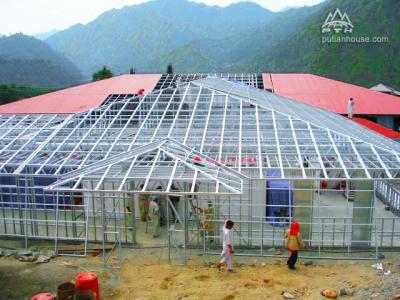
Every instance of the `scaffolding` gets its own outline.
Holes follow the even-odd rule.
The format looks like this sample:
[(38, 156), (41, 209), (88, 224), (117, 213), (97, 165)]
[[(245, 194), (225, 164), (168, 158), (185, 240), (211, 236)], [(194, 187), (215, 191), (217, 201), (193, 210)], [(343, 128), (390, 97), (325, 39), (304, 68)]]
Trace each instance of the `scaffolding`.
[[(172, 84), (146, 95), (108, 102), (99, 108), (73, 115), (0, 115), (0, 236), (24, 238), (26, 243), (39, 239), (53, 240), (58, 253), (60, 243), (83, 243), (85, 256), (88, 242), (103, 243), (105, 265), (110, 257), (104, 249), (118, 249), (120, 244), (138, 247), (153, 240), (143, 235), (145, 225), (138, 220), (138, 195), (160, 194), (164, 200), (164, 238), (154, 242), (168, 247), (169, 259), (173, 252), (186, 262), (187, 250), (192, 247), (203, 249), (204, 253), (214, 253), (220, 244), (220, 229), (227, 217), (236, 221), (235, 242), (241, 255), (272, 255), (268, 249), (283, 247), (284, 231), (293, 219), (300, 221), (310, 257), (341, 258), (365, 258), (364, 251), (377, 253), (380, 247), (399, 248), (400, 224), (398, 216), (386, 210), (379, 198), (396, 207), (400, 196), (387, 187), (400, 181), (400, 144), (374, 133), (339, 115), (285, 98), (254, 87), (214, 76), (199, 76), (188, 82), (182, 79), (178, 85)], [(201, 214), (209, 206), (213, 208), (213, 214)], [(178, 200), (174, 205), (171, 196)], [(274, 203), (279, 198), (282, 203)]]

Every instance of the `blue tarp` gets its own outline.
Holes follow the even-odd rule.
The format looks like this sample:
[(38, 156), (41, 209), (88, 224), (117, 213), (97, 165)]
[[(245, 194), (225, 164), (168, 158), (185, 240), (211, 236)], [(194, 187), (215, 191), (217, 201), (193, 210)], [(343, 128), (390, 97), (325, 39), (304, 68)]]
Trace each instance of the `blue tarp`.
[[(20, 185), (18, 189), (16, 186), (16, 178), (12, 176), (0, 176), (0, 185), (7, 186), (11, 187), (0, 187), (0, 207), (11, 207), (16, 208), (19, 206), (24, 209), (26, 200), (28, 203), (28, 207), (34, 207), (38, 209), (44, 209), (45, 207), (48, 209), (54, 208), (54, 205), (49, 205), (45, 206), (44, 204), (55, 204), (55, 197), (50, 193), (44, 193), (43, 188), (47, 186), (57, 180), (53, 177), (38, 177), (34, 178), (34, 184), (36, 188), (28, 188), (28, 199), (25, 199), (25, 188), (26, 182), (23, 177), (20, 178), (19, 183)], [(61, 194), (59, 198), (60, 199), (59, 203), (68, 207), (71, 203), (71, 195), (67, 194)], [(20, 195), (20, 199), (18, 202), (18, 193)], [(34, 197), (32, 196), (32, 192), (34, 192)]]
[[(293, 189), (289, 181), (285, 180), (269, 180), (266, 187), (267, 189), (267, 221), (273, 226), (277, 227), (281, 227), (285, 226), (285, 223), (290, 223), (290, 219), (293, 213), (292, 210), (294, 202), (294, 198)], [(267, 171), (267, 177), (280, 177), (280, 171)]]

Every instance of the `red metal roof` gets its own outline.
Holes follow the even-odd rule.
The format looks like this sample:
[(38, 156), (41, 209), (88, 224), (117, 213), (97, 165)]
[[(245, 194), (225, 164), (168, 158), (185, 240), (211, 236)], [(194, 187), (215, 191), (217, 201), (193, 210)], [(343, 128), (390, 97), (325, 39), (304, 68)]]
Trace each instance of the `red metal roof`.
[(267, 73), (263, 73), (262, 75), (263, 79), (264, 89), (273, 90), (272, 80), (271, 78), (271, 74)]
[(352, 122), (353, 121), (376, 132), (386, 137), (394, 139), (400, 139), (400, 133), (387, 128), (381, 125), (366, 119), (362, 118), (352, 118)]
[(20, 114), (31, 113), (29, 114), (56, 113), (65, 114), (82, 112), (100, 106), (109, 94), (134, 94), (140, 89), (144, 89), (146, 93), (151, 92), (154, 88), (162, 74), (127, 74), (99, 81), (89, 83), (30, 98), (21, 100), (0, 106), (0, 114)]
[(334, 80), (311, 74), (281, 74), (265, 73), (263, 76), (265, 89), (273, 89), (276, 94), (286, 97), (341, 114), (347, 114), (347, 103), (350, 97), (354, 99), (354, 114), (359, 115), (367, 114), (374, 115), (400, 115), (400, 98), (375, 91), (355, 85)]

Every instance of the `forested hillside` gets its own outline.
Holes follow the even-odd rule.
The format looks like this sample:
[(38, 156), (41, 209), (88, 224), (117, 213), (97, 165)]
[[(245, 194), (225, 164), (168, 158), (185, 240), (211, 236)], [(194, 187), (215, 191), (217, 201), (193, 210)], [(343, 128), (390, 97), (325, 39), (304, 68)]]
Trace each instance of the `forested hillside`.
[(50, 48), (47, 44), (32, 37), (21, 34), (17, 34), (7, 37), (0, 37), (0, 84), (12, 84), (43, 87), (64, 87), (80, 83), (83, 79), (81, 74), (77, 67), (63, 55)]
[(17, 100), (31, 97), (36, 96), (54, 91), (54, 89), (44, 88), (37, 88), (31, 87), (17, 86), (13, 84), (11, 85), (0, 85), (0, 105), (15, 101)]
[[(164, 72), (167, 64), (172, 63), (176, 73), (218, 72), (309, 72), (341, 80), (369, 86), (382, 82), (399, 87), (400, 49), (399, 33), (400, 1), (394, 0), (327, 0), (316, 6), (291, 8), (279, 12), (272, 12), (254, 3), (242, 2), (225, 7), (209, 6), (184, 0), (155, 0), (149, 2), (108, 11), (86, 25), (79, 24), (53, 35), (46, 41), (56, 50), (62, 53), (80, 67), (86, 79), (90, 78), (93, 73), (104, 65), (109, 66), (114, 73), (126, 73), (132, 65), (140, 72)], [(321, 44), (322, 33), (320, 28), (329, 13), (337, 8), (348, 14), (354, 26), (353, 36), (387, 36), (390, 42), (377, 44), (368, 43), (330, 44)]]
[[(366, 86), (371, 86), (380, 82), (385, 82), (400, 88), (400, 1), (394, 0), (372, 0), (368, 1), (356, 0), (332, 0), (324, 3), (319, 11), (310, 17), (305, 24), (290, 36), (280, 42), (272, 49), (254, 59), (257, 65), (261, 64), (261, 69), (266, 69), (275, 72), (308, 72), (325, 76)], [(342, 12), (346, 12), (354, 26), (353, 33), (335, 33), (335, 36), (370, 37), (388, 37), (389, 42), (379, 43), (329, 43), (321, 44), (321, 37), (325, 35), (321, 31), (321, 26), (330, 12), (334, 12), (338, 7)]]

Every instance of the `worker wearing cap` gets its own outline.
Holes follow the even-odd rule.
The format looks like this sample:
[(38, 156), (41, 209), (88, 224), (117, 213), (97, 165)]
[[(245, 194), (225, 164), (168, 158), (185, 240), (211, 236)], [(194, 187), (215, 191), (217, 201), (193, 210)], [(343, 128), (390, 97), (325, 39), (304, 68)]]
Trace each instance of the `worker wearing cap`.
[(149, 207), (149, 211), (148, 218), (151, 223), (152, 227), (152, 233), (154, 238), (155, 238), (159, 237), (160, 223), (160, 209), (159, 204), (161, 199), (160, 195), (153, 195), (150, 197), (151, 201)]
[(194, 159), (194, 164), (197, 166), (204, 167), (204, 166), (201, 162), (201, 158), (197, 155), (195, 155), (193, 161)]
[[(163, 226), (167, 224), (167, 215), (166, 217), (167, 209), (167, 204), (168, 200), (166, 195), (160, 194), (159, 197), (159, 202), (158, 202), (160, 213), (159, 211), (160, 217), (160, 226)], [(162, 192), (163, 190), (163, 188), (160, 184), (156, 189), (156, 190)]]

